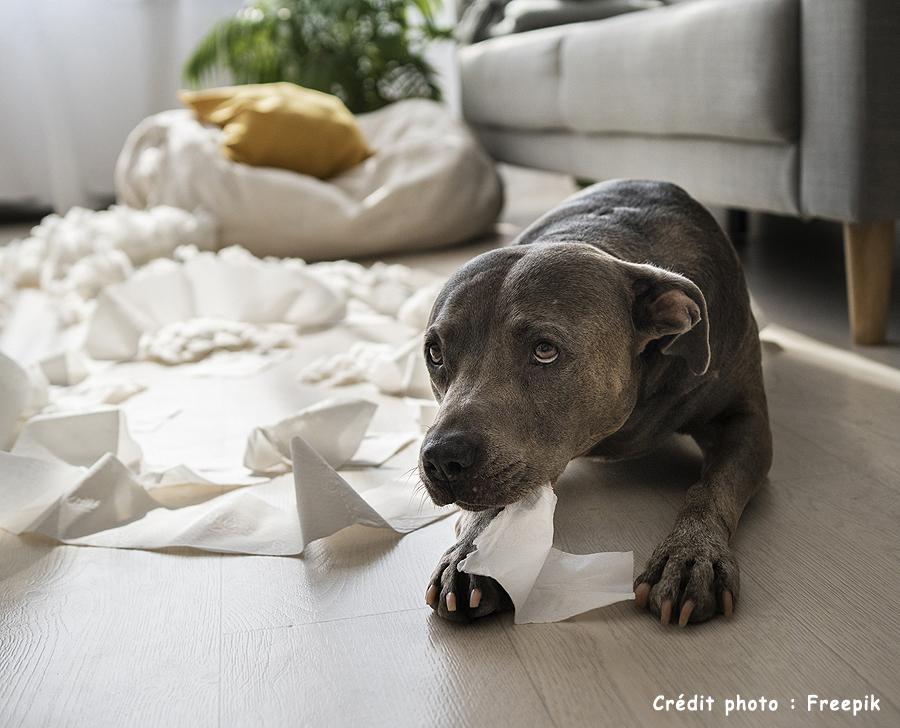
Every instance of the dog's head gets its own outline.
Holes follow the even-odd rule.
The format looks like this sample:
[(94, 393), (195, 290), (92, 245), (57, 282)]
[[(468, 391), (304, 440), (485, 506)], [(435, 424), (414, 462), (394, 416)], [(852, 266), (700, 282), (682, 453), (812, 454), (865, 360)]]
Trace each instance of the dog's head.
[(688, 278), (651, 266), (626, 263), (588, 245), (575, 243), (520, 246), (495, 250), (473, 259), (450, 278), (435, 302), (424, 338), (424, 356), (440, 411), (423, 441), (419, 461), (420, 476), (436, 504), (455, 503), (472, 511), (510, 504), (560, 475), (568, 462), (622, 427), (636, 405), (643, 360), (658, 353), (682, 357), (695, 375), (705, 372), (709, 359), (707, 312), (703, 294)]

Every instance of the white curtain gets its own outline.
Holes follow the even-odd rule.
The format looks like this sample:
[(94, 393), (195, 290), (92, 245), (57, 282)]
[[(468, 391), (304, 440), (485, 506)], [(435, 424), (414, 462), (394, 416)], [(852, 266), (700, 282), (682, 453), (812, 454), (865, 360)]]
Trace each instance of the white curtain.
[(174, 94), (181, 85), (180, 68), (193, 47), (214, 22), (241, 7), (241, 0), (3, 0), (0, 12), (0, 203), (50, 206), (61, 212), (74, 205), (94, 206), (112, 196), (114, 162), (128, 132), (145, 116), (178, 105)]

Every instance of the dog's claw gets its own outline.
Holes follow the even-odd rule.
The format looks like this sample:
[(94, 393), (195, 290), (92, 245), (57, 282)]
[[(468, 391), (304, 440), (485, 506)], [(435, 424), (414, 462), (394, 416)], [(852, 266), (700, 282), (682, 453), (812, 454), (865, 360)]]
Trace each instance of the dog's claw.
[(457, 622), (467, 622), (503, 610), (512, 608), (512, 603), (508, 595), (496, 581), (486, 576), (472, 575), (458, 570), (459, 563), (475, 548), (470, 544), (461, 543), (447, 550), (441, 558), (429, 581), (429, 585), (426, 591), (426, 600), (431, 608), (442, 618)]
[(722, 591), (722, 601), (723, 613), (726, 618), (732, 617), (734, 604), (732, 591), (727, 590)]
[(672, 610), (672, 600), (666, 600), (661, 604), (660, 615), (660, 623), (667, 626), (670, 622)]
[(695, 605), (692, 600), (686, 600), (682, 606), (680, 611), (678, 623), (680, 627), (684, 627), (688, 624), (690, 617)]
[(731, 617), (739, 594), (740, 583), (738, 566), (724, 536), (695, 525), (690, 528), (684, 527), (677, 528), (655, 550), (648, 561), (644, 571), (635, 579), (635, 600), (638, 607), (646, 607), (664, 625), (676, 622), (681, 626), (703, 622), (719, 612)]
[(469, 603), (469, 607), (472, 609), (476, 609), (480, 605), (481, 599), (482, 594), (480, 589), (476, 588), (471, 591)]
[(642, 609), (646, 607), (651, 588), (650, 584), (646, 582), (641, 582), (634, 590), (636, 606), (640, 609)]

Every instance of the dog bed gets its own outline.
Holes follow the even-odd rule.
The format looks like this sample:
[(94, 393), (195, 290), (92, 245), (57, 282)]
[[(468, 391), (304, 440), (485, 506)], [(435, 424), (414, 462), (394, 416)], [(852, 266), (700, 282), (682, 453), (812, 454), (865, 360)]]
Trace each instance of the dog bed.
[(189, 210), (203, 209), (219, 220), (219, 246), (241, 245), (255, 254), (316, 259), (363, 256), (456, 244), (489, 230), (502, 206), (502, 188), (493, 164), (464, 126), (441, 105), (427, 100), (406, 100), (358, 117), (358, 123), (375, 154), (350, 170), (326, 181), (285, 170), (234, 163), (222, 155), (219, 128), (202, 125), (186, 110), (167, 111), (147, 118), (129, 136), (117, 163), (116, 186), (120, 203), (138, 208), (168, 205)]

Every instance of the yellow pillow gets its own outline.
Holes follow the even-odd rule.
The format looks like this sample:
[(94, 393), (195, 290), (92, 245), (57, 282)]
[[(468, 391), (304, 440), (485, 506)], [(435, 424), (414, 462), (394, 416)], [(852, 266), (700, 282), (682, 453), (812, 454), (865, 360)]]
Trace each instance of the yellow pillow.
[(337, 97), (289, 83), (277, 83), (226, 87), (195, 91), (180, 91), (179, 99), (193, 109), (200, 121), (217, 125), (223, 129), (223, 146), (226, 156), (234, 161), (259, 166), (278, 167), (325, 179), (341, 173), (364, 160), (372, 154), (352, 114)]

